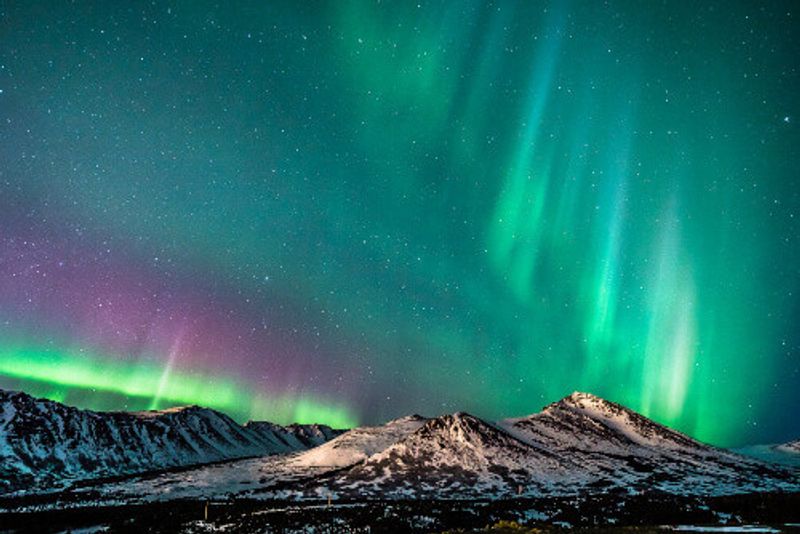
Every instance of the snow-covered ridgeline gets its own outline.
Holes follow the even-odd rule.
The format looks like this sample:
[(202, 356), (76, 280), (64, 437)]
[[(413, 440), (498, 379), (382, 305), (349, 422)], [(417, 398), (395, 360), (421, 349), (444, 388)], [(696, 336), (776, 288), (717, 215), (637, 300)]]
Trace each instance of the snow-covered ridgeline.
[(287, 427), (261, 422), (251, 422), (243, 427), (224, 414), (195, 406), (148, 412), (96, 412), (74, 408), (52, 401), (34, 398), (24, 393), (0, 390), (0, 492), (23, 489), (57, 488), (76, 480), (113, 476), (247, 457), (302, 450), (318, 445), (340, 433), (322, 425), (291, 425)]

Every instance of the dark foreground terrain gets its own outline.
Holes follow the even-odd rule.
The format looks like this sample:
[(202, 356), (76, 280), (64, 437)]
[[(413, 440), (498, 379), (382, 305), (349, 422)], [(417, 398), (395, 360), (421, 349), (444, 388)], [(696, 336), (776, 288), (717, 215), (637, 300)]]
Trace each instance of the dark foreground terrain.
[(0, 506), (27, 504), (29, 511), (0, 513), (0, 532), (61, 532), (68, 530), (131, 532), (246, 532), (483, 532), (486, 526), (506, 522), (506, 527), (495, 527), (491, 532), (524, 532), (509, 522), (544, 530), (558, 530), (571, 527), (581, 530), (601, 527), (602, 531), (653, 531), (660, 525), (771, 525), (783, 531), (797, 530), (792, 524), (800, 524), (800, 494), (764, 494), (701, 498), (684, 498), (667, 495), (604, 495), (582, 498), (521, 499), (498, 501), (400, 501), (334, 502), (279, 502), (240, 500), (226, 502), (174, 501), (141, 505), (103, 506), (37, 511), (35, 502), (0, 502)]

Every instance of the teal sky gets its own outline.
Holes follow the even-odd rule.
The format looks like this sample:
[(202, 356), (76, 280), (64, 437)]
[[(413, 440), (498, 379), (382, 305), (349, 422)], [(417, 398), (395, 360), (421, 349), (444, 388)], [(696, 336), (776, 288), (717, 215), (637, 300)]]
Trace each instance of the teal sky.
[(412, 412), (430, 415), (461, 410), (492, 418), (526, 414), (577, 389), (610, 398), (701, 439), (726, 446), (800, 437), (800, 349), (800, 241), (798, 15), (792, 2), (279, 2), (221, 3), (195, 1), (146, 3), (35, 2), (0, 5), (0, 387), (14, 387), (79, 405), (105, 409), (159, 407), (190, 402), (221, 408), (240, 419), (313, 420), (342, 425), (372, 423)]

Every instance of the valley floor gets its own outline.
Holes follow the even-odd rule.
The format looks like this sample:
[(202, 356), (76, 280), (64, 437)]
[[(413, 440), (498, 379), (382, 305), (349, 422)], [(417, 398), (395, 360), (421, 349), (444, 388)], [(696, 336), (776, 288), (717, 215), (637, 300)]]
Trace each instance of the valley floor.
[[(210, 502), (198, 500), (182, 500), (118, 506), (86, 506), (37, 511), (35, 502), (27, 503), (27, 512), (0, 512), (0, 532), (62, 532), (69, 530), (80, 532), (185, 532), (189, 533), (222, 532), (264, 533), (315, 532), (341, 533), (350, 532), (525, 532), (556, 531), (568, 528), (573, 532), (589, 531), (608, 532), (661, 532), (678, 529), (680, 525), (694, 525), (687, 531), (770, 532), (800, 531), (795, 525), (800, 525), (800, 493), (773, 493), (704, 498), (688, 498), (665, 495), (630, 496), (609, 494), (586, 497), (505, 500), (501, 501), (398, 501), (300, 502), (243, 500)], [(10, 503), (0, 503), (7, 510)], [(758, 528), (740, 525), (763, 525)]]

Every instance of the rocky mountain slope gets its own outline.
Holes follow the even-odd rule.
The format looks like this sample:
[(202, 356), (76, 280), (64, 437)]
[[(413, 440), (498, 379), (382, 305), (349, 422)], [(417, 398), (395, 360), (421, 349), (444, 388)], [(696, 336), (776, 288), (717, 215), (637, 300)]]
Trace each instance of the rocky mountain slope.
[(339, 476), (328, 488), (342, 496), (405, 497), (433, 496), (456, 498), (527, 496), (531, 497), (614, 491), (634, 493), (660, 492), (684, 495), (719, 495), (798, 488), (798, 476), (783, 469), (700, 443), (678, 432), (671, 430), (619, 405), (585, 393), (575, 393), (528, 417), (505, 420), (493, 425), (463, 412), (426, 421), (421, 428)]
[(792, 486), (797, 480), (794, 475), (731, 452), (701, 443), (679, 432), (672, 430), (620, 405), (586, 393), (575, 393), (546, 407), (539, 413), (524, 418), (503, 420), (501, 426), (523, 441), (563, 457), (569, 457), (586, 475), (593, 487), (641, 492), (656, 491), (686, 495), (724, 494), (774, 490)]
[(349, 431), (319, 447), (312, 449), (289, 460), (290, 465), (300, 467), (341, 468), (357, 464), (378, 453), (420, 428), (425, 424), (426, 419), (416, 414), (391, 421), (384, 425), (369, 427), (360, 427)]
[(466, 413), (460, 412), (429, 420), (417, 430), (343, 474), (331, 486), (334, 491), (350, 496), (354, 494), (402, 498), (411, 497), (448, 495), (463, 498), (514, 496), (523, 485), (528, 493), (534, 489), (545, 494), (560, 484), (583, 482), (582, 475), (571, 461), (525, 443), (498, 427)]
[(194, 406), (160, 411), (128, 413), (120, 412), (96, 412), (74, 408), (56, 402), (34, 398), (24, 393), (0, 390), (0, 493), (22, 489), (56, 489), (78, 480), (115, 476), (231, 459), (301, 450), (314, 447), (339, 433), (321, 425), (282, 427), (268, 423), (250, 423), (243, 427), (222, 413)]
[(345, 430), (331, 428), (325, 425), (315, 424), (292, 424), (285, 426), (278, 425), (274, 423), (262, 421), (250, 421), (245, 424), (245, 429), (254, 431), (266, 443), (271, 454), (292, 452), (310, 449), (321, 445), (345, 432)]

